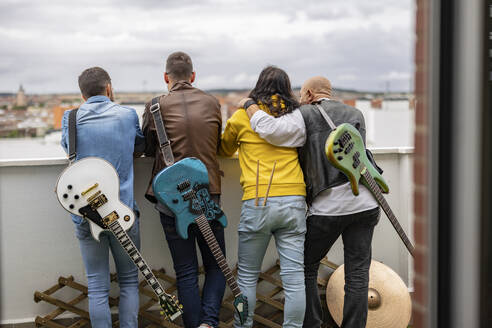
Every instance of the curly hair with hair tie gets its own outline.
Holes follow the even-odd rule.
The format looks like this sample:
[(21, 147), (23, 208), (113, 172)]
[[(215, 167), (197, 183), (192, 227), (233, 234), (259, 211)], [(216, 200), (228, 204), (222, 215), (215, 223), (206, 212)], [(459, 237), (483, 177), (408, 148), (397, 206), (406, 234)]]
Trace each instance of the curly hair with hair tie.
[(273, 116), (278, 117), (291, 112), (295, 109), (299, 107), (299, 103), (293, 93), (289, 77), (285, 71), (275, 66), (268, 66), (263, 69), (254, 88), (249, 95), (263, 110), (270, 112)]

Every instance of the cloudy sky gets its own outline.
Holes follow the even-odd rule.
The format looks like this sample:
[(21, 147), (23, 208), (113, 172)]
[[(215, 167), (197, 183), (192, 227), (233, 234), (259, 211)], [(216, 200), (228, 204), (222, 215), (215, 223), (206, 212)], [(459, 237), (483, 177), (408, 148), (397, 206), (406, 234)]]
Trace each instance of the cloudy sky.
[(84, 68), (101, 65), (111, 75), (115, 91), (154, 91), (164, 89), (162, 78), (165, 59), (170, 52), (181, 50), (191, 54), (197, 74), (196, 86), (204, 89), (223, 88), (252, 88), (263, 66), (274, 64), (288, 71), (294, 86), (299, 86), (310, 76), (323, 75), (331, 79), (335, 87), (365, 90), (409, 90), (412, 84), (414, 32), (414, 0), (202, 0), (106, 0), (90, 1), (52, 0), (1, 0), (0, 5), (0, 92), (15, 92), (21, 82), (28, 93), (78, 92), (77, 77)]

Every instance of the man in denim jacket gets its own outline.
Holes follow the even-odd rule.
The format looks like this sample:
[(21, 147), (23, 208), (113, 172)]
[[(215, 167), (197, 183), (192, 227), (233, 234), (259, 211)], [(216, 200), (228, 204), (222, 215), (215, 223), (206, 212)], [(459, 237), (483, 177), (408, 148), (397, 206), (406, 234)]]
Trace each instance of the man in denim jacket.
[[(79, 86), (85, 103), (81, 105), (76, 114), (77, 143), (76, 147), (77, 153), (76, 160), (91, 156), (103, 158), (111, 163), (117, 171), (120, 181), (120, 200), (136, 212), (136, 220), (128, 233), (137, 247), (140, 248), (139, 224), (139, 214), (133, 192), (134, 175), (133, 170), (133, 155), (143, 152), (145, 144), (135, 109), (118, 105), (114, 101), (111, 80), (107, 72), (100, 67), (93, 67), (82, 72), (78, 79)], [(75, 233), (79, 241), (82, 256), (88, 280), (89, 311), (92, 327), (101, 328), (112, 328), (110, 310), (108, 299), (110, 286), (109, 265), (109, 250), (111, 250), (116, 266), (120, 289), (119, 312), (120, 327), (134, 328), (138, 327), (139, 296), (138, 291), (138, 271), (134, 264), (113, 235), (105, 232), (100, 235), (100, 243), (93, 239), (87, 221), (76, 215), (72, 215), (72, 219), (75, 225)], [(62, 122), (62, 136), (61, 145), (67, 151), (69, 138), (68, 127), (69, 111), (65, 111)]]

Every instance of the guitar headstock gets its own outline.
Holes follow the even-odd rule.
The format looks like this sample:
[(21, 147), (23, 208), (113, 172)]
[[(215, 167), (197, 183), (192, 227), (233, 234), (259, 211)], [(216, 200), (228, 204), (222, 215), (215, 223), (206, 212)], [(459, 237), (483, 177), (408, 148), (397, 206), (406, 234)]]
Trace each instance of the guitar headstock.
[(240, 295), (235, 297), (234, 302), (233, 300), (233, 305), (239, 318), (241, 325), (243, 325), (247, 319), (248, 315), (248, 302), (247, 297), (242, 294)]
[(183, 307), (178, 301), (174, 295), (163, 295), (159, 297), (159, 303), (162, 309), (160, 313), (162, 315), (167, 319), (171, 321), (173, 321), (183, 313)]

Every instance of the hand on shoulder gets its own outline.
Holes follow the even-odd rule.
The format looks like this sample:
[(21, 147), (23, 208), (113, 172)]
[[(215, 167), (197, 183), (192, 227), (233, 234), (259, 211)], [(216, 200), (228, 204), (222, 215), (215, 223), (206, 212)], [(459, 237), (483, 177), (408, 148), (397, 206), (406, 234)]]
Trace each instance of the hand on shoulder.
[[(253, 99), (249, 98), (242, 98), (238, 103), (238, 108), (243, 108), (245, 109), (247, 113), (250, 120), (254, 113), (261, 109), (259, 107), (255, 102), (254, 104)], [(246, 105), (246, 109), (245, 107)]]

